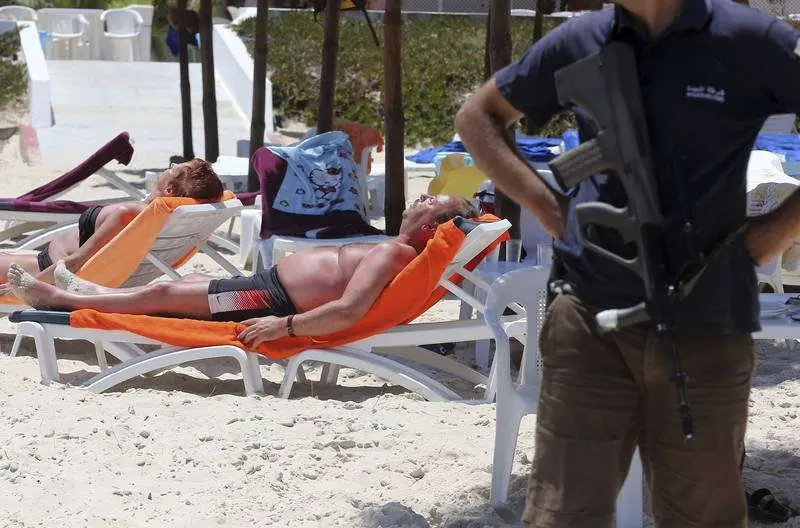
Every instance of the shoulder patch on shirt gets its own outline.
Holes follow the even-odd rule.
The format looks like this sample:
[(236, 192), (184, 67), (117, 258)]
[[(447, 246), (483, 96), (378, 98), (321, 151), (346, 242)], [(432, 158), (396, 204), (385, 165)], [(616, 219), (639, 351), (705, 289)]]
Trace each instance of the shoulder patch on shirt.
[(798, 40), (794, 50), (794, 52), (799, 58), (800, 56), (800, 38), (798, 38)]

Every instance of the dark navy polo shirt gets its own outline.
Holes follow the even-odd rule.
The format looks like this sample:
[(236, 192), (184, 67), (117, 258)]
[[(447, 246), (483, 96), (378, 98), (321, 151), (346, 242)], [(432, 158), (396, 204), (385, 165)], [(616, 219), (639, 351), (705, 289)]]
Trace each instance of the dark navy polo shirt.
[[(746, 167), (755, 138), (768, 115), (800, 111), (800, 32), (765, 13), (727, 0), (686, 0), (682, 12), (662, 34), (652, 40), (630, 14), (619, 6), (576, 17), (556, 28), (528, 50), (517, 62), (498, 72), (495, 79), (503, 96), (540, 127), (559, 111), (553, 73), (563, 67), (600, 50), (607, 43), (615, 39), (629, 42), (635, 51), (641, 91), (648, 124), (662, 213), (670, 220), (666, 246), (668, 271), (673, 274), (746, 220)], [(636, 274), (580, 246), (574, 208), (579, 202), (600, 201), (620, 206), (626, 202), (624, 190), (616, 179), (599, 174), (580, 184), (571, 200), (564, 237), (554, 242), (554, 253), (566, 269), (566, 279), (571, 282), (580, 298), (600, 308), (627, 307), (642, 301), (644, 295), (642, 282)], [(680, 303), (676, 322), (681, 329), (709, 329), (720, 332), (747, 332), (759, 329), (757, 283), (754, 268), (740, 237), (710, 265), (690, 295)], [(621, 240), (612, 232), (599, 232), (593, 238), (607, 248), (625, 254)], [(581, 140), (594, 137), (596, 129), (586, 115), (575, 108)]]

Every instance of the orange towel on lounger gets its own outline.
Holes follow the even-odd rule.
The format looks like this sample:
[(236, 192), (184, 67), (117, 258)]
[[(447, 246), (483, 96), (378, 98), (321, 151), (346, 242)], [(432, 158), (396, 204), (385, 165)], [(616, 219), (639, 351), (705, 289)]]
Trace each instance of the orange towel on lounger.
[[(185, 205), (197, 205), (205, 202), (189, 198), (169, 198), (156, 198), (111, 240), (96, 253), (78, 270), (77, 275), (86, 280), (108, 287), (119, 287), (131, 276), (145, 257), (159, 233), (168, 220), (170, 215), (177, 207)], [(0, 297), (0, 304), (24, 306), (24, 302), (11, 295)], [(177, 269), (196, 253), (197, 249), (196, 246), (172, 266)], [(234, 199), (235, 195), (229, 191), (225, 191), (222, 197), (222, 201)]]
[[(286, 337), (262, 345), (256, 352), (274, 359), (283, 359), (310, 348), (328, 348), (353, 342), (380, 333), (400, 324), (412, 321), (445, 295), (445, 289), (436, 287), (442, 274), (460, 249), (466, 235), (450, 221), (439, 227), (433, 239), (429, 241), (426, 249), (395, 277), (381, 294), (366, 315), (352, 327), (330, 335), (312, 337), (308, 336)], [(89, 328), (115, 330), (126, 330), (176, 346), (198, 346), (231, 345), (246, 349), (236, 337), (245, 327), (235, 322), (219, 322), (123, 314), (108, 314), (90, 310), (78, 310), (71, 313), (70, 325), (77, 328)], [(501, 237), (468, 264), (467, 268), (472, 269), (500, 242), (509, 236), (505, 232)], [(496, 217), (487, 215), (479, 219), (483, 221), (495, 221)]]

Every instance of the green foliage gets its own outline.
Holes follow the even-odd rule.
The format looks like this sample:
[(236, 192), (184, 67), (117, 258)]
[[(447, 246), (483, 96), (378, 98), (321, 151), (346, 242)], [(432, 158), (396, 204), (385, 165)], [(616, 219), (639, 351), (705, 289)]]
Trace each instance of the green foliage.
[[(432, 16), (421, 18), (404, 18), (402, 43), (403, 101), (407, 144), (435, 144), (449, 141), (453, 135), (453, 120), (460, 105), (483, 81), (486, 21), (482, 18)], [(269, 18), (268, 60), (273, 86), (273, 102), (279, 115), (309, 123), (315, 123), (318, 105), (324, 30), (322, 15), (316, 21), (310, 12), (292, 12)], [(383, 120), (383, 48), (376, 48), (364, 19), (355, 16), (343, 16), (341, 20), (335, 107), (335, 117), (364, 123), (381, 128)], [(518, 57), (532, 41), (533, 19), (512, 21), (513, 58)], [(238, 26), (237, 31), (252, 53), (254, 34), (254, 18)], [(558, 135), (569, 123), (561, 119), (542, 130)], [(377, 22), (374, 27), (379, 36), (383, 35), (383, 25)]]
[(0, 34), (0, 109), (6, 108), (9, 105), (18, 101), (27, 92), (27, 71), (25, 65), (19, 60), (20, 46), (20, 41), (18, 32), (12, 31), (6, 33)]

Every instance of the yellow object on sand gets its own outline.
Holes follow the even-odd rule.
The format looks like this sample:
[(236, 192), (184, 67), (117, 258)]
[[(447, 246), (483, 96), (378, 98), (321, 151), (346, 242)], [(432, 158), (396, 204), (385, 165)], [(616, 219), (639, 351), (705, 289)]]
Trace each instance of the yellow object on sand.
[(449, 195), (471, 200), (487, 177), (484, 173), (474, 166), (468, 166), (464, 164), (464, 156), (460, 154), (450, 154), (441, 161), (440, 174), (429, 183), (428, 194), (433, 195)]

